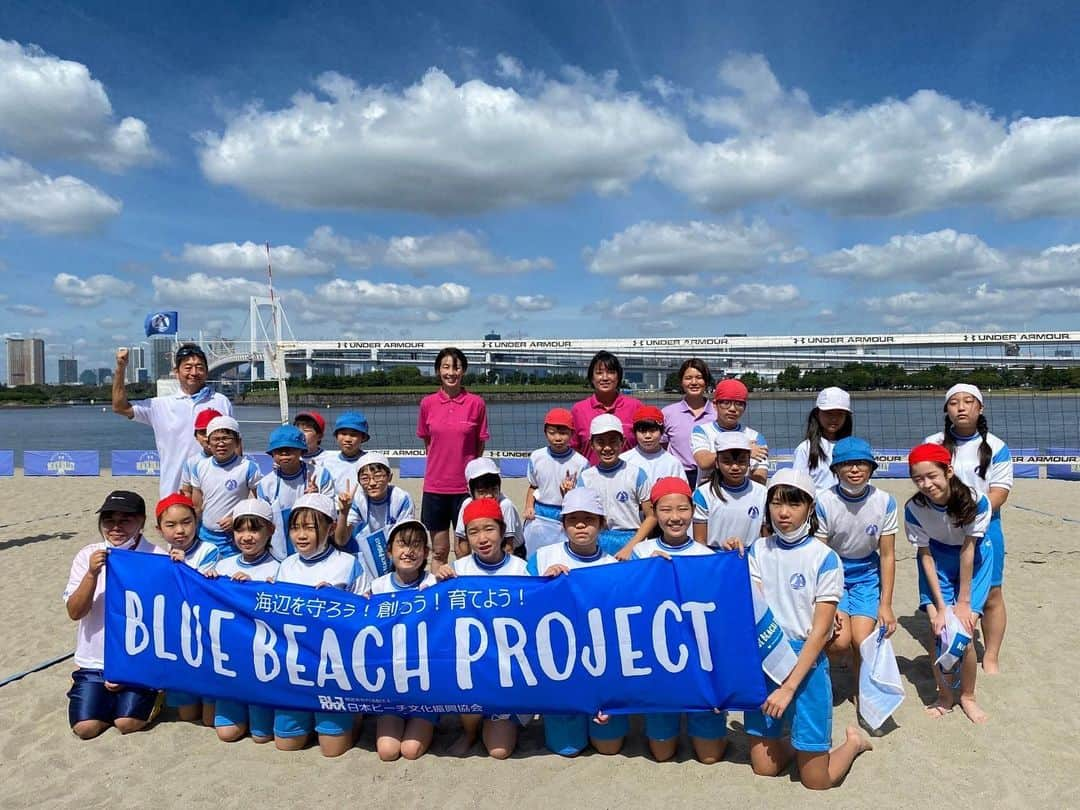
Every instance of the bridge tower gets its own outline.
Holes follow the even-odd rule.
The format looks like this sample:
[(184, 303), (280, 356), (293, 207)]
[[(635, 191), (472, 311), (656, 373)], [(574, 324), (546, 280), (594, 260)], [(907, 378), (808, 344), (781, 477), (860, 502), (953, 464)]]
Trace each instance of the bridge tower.
[(257, 358), (261, 355), (263, 366), (263, 380), (283, 380), (287, 378), (284, 353), (277, 350), (286, 332), (291, 340), (296, 340), (279, 298), (251, 296), (249, 300), (249, 316), (251, 352), (250, 375), (251, 381), (258, 381)]

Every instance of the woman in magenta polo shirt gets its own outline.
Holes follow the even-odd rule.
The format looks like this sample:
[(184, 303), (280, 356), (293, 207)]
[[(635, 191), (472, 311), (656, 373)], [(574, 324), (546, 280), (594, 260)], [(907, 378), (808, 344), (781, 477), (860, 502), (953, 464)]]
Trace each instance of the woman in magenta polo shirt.
[(424, 441), (427, 456), (420, 519), (431, 533), (433, 549), (433, 569), (448, 562), (451, 525), (455, 522), (468, 490), (464, 470), (467, 463), (483, 454), (485, 443), (489, 437), (485, 401), (479, 396), (465, 391), (461, 383), (469, 363), (463, 352), (452, 346), (440, 351), (434, 362), (434, 369), (440, 383), (440, 390), (421, 399), (418, 417), (417, 436)]
[(586, 373), (595, 392), (592, 396), (573, 405), (571, 410), (574, 425), (572, 442), (575, 449), (584, 455), (593, 466), (599, 460), (591, 445), (590, 426), (593, 418), (603, 414), (613, 414), (621, 420), (626, 443), (624, 450), (633, 447), (636, 443), (633, 431), (633, 415), (642, 404), (638, 399), (619, 393), (623, 378), (623, 369), (621, 363), (615, 355), (603, 350), (593, 356)]
[(664, 426), (663, 440), (668, 450), (682, 463), (691, 487), (696, 485), (698, 466), (694, 458), (690, 443), (691, 432), (696, 425), (714, 423), (717, 417), (715, 408), (708, 395), (713, 386), (711, 374), (706, 363), (698, 358), (689, 358), (680, 367), (678, 375), (684, 398), (663, 408)]

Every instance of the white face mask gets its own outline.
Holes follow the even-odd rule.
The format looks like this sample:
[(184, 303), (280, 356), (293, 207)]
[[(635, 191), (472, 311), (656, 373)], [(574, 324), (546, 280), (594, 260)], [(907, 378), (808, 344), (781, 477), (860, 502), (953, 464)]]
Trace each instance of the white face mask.
[(850, 496), (855, 497), (860, 496), (865, 490), (868, 484), (864, 483), (857, 489), (853, 489), (848, 485), (842, 482), (839, 485), (843, 492)]
[(801, 540), (809, 534), (809, 516), (805, 522), (790, 532), (786, 532), (774, 526), (774, 532), (778, 537), (786, 542), (791, 543)]

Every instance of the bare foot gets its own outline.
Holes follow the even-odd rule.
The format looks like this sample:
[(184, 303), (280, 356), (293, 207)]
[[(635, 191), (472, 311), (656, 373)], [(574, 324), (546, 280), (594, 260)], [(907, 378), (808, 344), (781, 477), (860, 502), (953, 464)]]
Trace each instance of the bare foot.
[(985, 674), (990, 675), (995, 675), (1001, 673), (997, 659), (984, 658), (982, 664), (982, 668)]
[(937, 701), (933, 704), (925, 707), (925, 711), (931, 718), (938, 719), (952, 712), (955, 704), (951, 693), (940, 692)]
[(962, 710), (971, 722), (978, 724), (985, 724), (989, 719), (989, 715), (977, 705), (974, 695), (967, 696), (962, 695), (959, 702)]
[(476, 743), (476, 737), (466, 734), (462, 734), (450, 747), (448, 750), (449, 755), (457, 757), (462, 757), (466, 756)]
[(855, 742), (858, 746), (858, 752), (859, 754), (873, 750), (873, 745), (870, 739), (863, 734), (857, 726), (853, 725), (848, 725), (846, 731), (846, 742)]

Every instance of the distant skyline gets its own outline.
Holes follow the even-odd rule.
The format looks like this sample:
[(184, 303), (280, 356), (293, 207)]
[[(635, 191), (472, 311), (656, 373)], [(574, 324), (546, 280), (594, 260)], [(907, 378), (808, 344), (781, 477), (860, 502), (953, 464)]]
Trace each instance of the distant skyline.
[(55, 381), (59, 356), (73, 353), (82, 369), (111, 365), (115, 346), (139, 344), (144, 316), (155, 309), (179, 310), (182, 332), (245, 336), (249, 295), (266, 293), (265, 242), (271, 242), (275, 284), (297, 337), (333, 339), (478, 338), (488, 331), (533, 337), (585, 337), (1070, 329), (1080, 311), (1080, 71), (1073, 42), (1080, 11), (1069, 4), (984, 4), (964, 9), (919, 2), (888, 9), (852, 3), (621, 3), (557, 2), (168, 4), (119, 2), (98, 7), (49, 1), (0, 6), (0, 300), (6, 333), (45, 339), (47, 380)]

